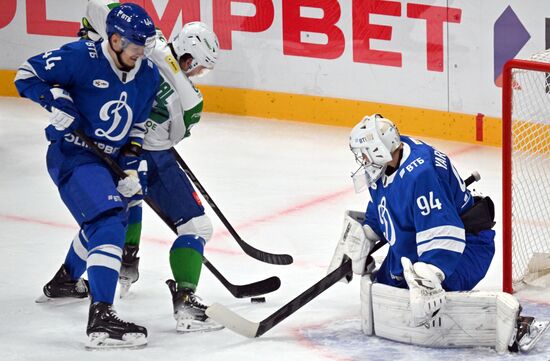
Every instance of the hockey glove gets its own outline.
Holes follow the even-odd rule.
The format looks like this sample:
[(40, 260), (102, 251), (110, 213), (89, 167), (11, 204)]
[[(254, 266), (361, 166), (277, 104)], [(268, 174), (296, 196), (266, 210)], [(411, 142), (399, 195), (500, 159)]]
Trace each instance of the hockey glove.
[(60, 88), (51, 88), (50, 91), (53, 98), (49, 103), (50, 111), (49, 121), (54, 126), (56, 130), (63, 133), (67, 130), (73, 130), (78, 127), (79, 119), (79, 113), (68, 92)]
[(401, 261), (404, 272), (404, 276), (410, 291), (410, 303), (412, 314), (412, 322), (415, 327), (428, 324), (436, 315), (444, 305), (446, 301), (446, 296), (441, 284), (445, 277), (444, 273), (436, 266), (422, 262), (417, 262), (413, 265), (408, 258), (402, 256)]
[(129, 198), (129, 203), (140, 201), (146, 195), (147, 189), (147, 162), (139, 157), (137, 156), (132, 155), (128, 156), (120, 156), (119, 163), (128, 176), (126, 178), (119, 180), (117, 188), (118, 192), (122, 194), (124, 197)]

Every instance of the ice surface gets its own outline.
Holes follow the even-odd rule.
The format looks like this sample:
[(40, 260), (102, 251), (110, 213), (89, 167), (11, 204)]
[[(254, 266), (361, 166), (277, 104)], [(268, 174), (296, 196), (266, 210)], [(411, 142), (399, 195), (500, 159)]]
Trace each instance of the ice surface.
[[(169, 229), (146, 207), (141, 250), (141, 277), (126, 298), (114, 302), (121, 318), (145, 325), (150, 333), (148, 348), (132, 351), (89, 352), (84, 350), (88, 303), (84, 301), (61, 306), (33, 303), (43, 286), (58, 269), (77, 227), (61, 201), (45, 167), (46, 142), (42, 131), (47, 122), (46, 112), (31, 101), (17, 98), (0, 98), (0, 200), (1, 253), (0, 259), (0, 360), (163, 360), (395, 360), (506, 360), (521, 356), (501, 355), (489, 349), (436, 350), (410, 346), (365, 336), (360, 332), (359, 311), (359, 283), (356, 278), (350, 285), (339, 283), (258, 339), (248, 340), (228, 330), (202, 334), (176, 334), (169, 290), (163, 282), (171, 276), (168, 260), (168, 252), (174, 237)], [(242, 238), (255, 247), (276, 253), (290, 253), (296, 262), (289, 266), (268, 265), (246, 256), (209, 209), (216, 231), (206, 250), (207, 257), (232, 283), (243, 284), (276, 275), (282, 279), (281, 289), (266, 296), (267, 303), (251, 303), (249, 299), (235, 299), (204, 267), (198, 292), (206, 303), (218, 301), (254, 321), (263, 319), (323, 277), (339, 235), (344, 209), (364, 209), (368, 194), (355, 195), (349, 174), (356, 166), (347, 146), (348, 129), (344, 128), (210, 114), (204, 114), (201, 124), (193, 128), (193, 135), (177, 147), (180, 153)], [(496, 148), (434, 140), (426, 140), (451, 156), (458, 170), (465, 176), (476, 169), (483, 178), (474, 188), (492, 196), (497, 208), (501, 209), (500, 150)], [(532, 290), (523, 296), (531, 301), (525, 304), (526, 312), (542, 318), (550, 319), (550, 291)], [(499, 246), (488, 275), (478, 288), (486, 290), (500, 289), (502, 252)], [(550, 338), (548, 334), (532, 353), (520, 359), (550, 361)]]

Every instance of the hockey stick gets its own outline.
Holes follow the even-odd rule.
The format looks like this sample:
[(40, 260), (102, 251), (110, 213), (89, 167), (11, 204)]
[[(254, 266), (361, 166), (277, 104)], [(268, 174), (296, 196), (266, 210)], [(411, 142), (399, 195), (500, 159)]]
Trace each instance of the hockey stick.
[[(277, 290), (281, 283), (279, 278), (274, 276), (263, 280), (248, 284), (242, 285), (235, 285), (231, 283), (210, 263), (204, 255), (203, 258), (203, 263), (226, 288), (235, 298), (241, 298), (262, 295)], [(107, 165), (118, 177), (123, 178), (127, 177), (127, 175), (118, 164), (108, 155), (100, 150), (97, 145), (80, 130), (76, 130), (75, 134), (82, 139), (87, 146), (99, 157), (104, 161)], [(162, 211), (159, 207), (150, 197), (146, 196), (145, 201), (166, 224), (169, 227), (177, 234), (176, 227)]]
[(293, 262), (292, 256), (287, 254), (275, 254), (266, 252), (258, 249), (248, 244), (240, 237), (213, 200), (185, 162), (174, 148), (170, 148), (177, 161), (180, 166), (191, 180), (206, 200), (216, 214), (233, 237), (246, 254), (260, 261), (277, 265), (287, 265)]
[[(347, 259), (342, 265), (319, 281), (301, 294), (272, 314), (260, 322), (252, 322), (240, 316), (219, 303), (215, 303), (206, 309), (206, 314), (214, 320), (222, 324), (233, 331), (244, 336), (251, 338), (259, 337), (288, 317), (346, 276), (351, 273), (351, 260)], [(480, 179), (479, 173), (475, 171), (464, 181), (467, 187)], [(384, 245), (386, 241), (379, 241), (368, 254), (370, 256)]]
[[(206, 309), (206, 313), (209, 317), (233, 331), (246, 337), (252, 338), (259, 337), (281, 322), (329, 288), (335, 284), (344, 277), (352, 272), (351, 261), (348, 257), (339, 267), (289, 302), (272, 314), (260, 322), (252, 322), (240, 316), (219, 303), (215, 303)], [(368, 254), (371, 255), (385, 244), (385, 241), (379, 241)]]
[(476, 171), (473, 171), (469, 177), (464, 180), (466, 187), (470, 186), (471, 184), (480, 180), (481, 178), (480, 174)]

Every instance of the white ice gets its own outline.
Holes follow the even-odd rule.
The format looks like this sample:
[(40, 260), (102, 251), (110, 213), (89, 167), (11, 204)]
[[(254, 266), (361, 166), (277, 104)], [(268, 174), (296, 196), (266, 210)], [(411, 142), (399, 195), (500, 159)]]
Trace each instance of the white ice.
[[(428, 359), (467, 360), (472, 359), (507, 360), (516, 356), (502, 355), (485, 348), (440, 350), (415, 347), (364, 336), (360, 331), (359, 312), (359, 284), (357, 278), (349, 285), (339, 283), (258, 339), (246, 339), (228, 330), (202, 334), (176, 334), (171, 299), (164, 281), (171, 277), (167, 253), (174, 238), (172, 232), (146, 207), (141, 250), (141, 278), (125, 299), (116, 299), (115, 306), (122, 318), (142, 324), (149, 329), (149, 344), (146, 349), (97, 352), (84, 351), (88, 301), (59, 306), (33, 303), (43, 287), (60, 266), (77, 226), (61, 201), (45, 167), (46, 142), (42, 130), (47, 124), (47, 113), (31, 101), (17, 98), (0, 98), (0, 190), (1, 194), (0, 223), (0, 360), (177, 360), (424, 360)], [(276, 266), (259, 262), (245, 255), (205, 202), (205, 206), (215, 225), (215, 234), (205, 250), (210, 261), (234, 284), (249, 283), (275, 275), (281, 277), (282, 287), (268, 296), (265, 304), (252, 304), (249, 299), (236, 299), (203, 267), (198, 293), (206, 303), (219, 302), (253, 321), (262, 320), (324, 276), (339, 234), (344, 210), (366, 207), (367, 193), (355, 195), (349, 174), (356, 166), (347, 145), (349, 129), (345, 128), (204, 113), (202, 122), (192, 130), (193, 135), (176, 148), (242, 238), (255, 247), (275, 253), (288, 253), (294, 256), (294, 265)], [(450, 155), (462, 176), (478, 169), (483, 179), (474, 187), (494, 199), (497, 209), (501, 209), (501, 168), (499, 148), (427, 139), (433, 145)], [(496, 291), (501, 285), (500, 211), (497, 215), (497, 253), (486, 278), (477, 288)], [(550, 291), (527, 293), (526, 311), (542, 318), (550, 318)], [(550, 338), (548, 334), (531, 354), (520, 356), (522, 360), (548, 361), (550, 356)]]

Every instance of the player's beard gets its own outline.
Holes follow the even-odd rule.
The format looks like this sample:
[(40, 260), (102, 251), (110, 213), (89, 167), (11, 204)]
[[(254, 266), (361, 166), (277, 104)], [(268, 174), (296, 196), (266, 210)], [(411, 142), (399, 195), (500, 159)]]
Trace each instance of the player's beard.
[(130, 65), (125, 64), (123, 60), (121, 55), (123, 51), (116, 52), (115, 50), (116, 57), (117, 55), (117, 60), (121, 66), (120, 69), (122, 71), (128, 72), (135, 68), (135, 64), (130, 66)]

